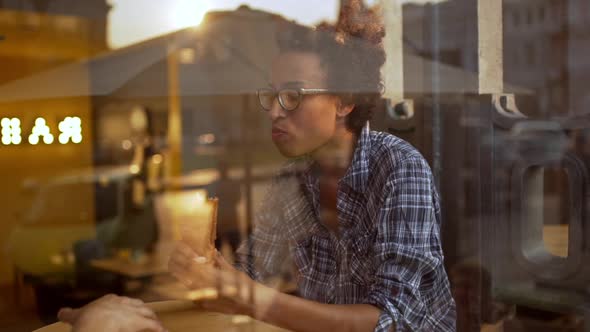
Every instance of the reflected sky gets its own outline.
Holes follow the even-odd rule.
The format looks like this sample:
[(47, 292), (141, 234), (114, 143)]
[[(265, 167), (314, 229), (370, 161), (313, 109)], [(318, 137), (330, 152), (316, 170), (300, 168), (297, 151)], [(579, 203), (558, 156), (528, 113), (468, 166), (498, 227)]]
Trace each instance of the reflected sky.
[[(325, 0), (319, 1), (307, 0), (169, 0), (165, 2), (160, 0), (109, 0), (112, 7), (109, 18), (109, 43), (111, 47), (117, 48), (159, 35), (164, 33), (191, 26), (200, 20), (206, 11), (215, 10), (233, 10), (242, 4), (246, 4), (254, 8), (277, 13), (303, 24), (314, 24), (324, 20), (333, 21), (337, 15), (339, 0)], [(404, 2), (437, 2), (441, 0), (400, 0)], [(366, 3), (371, 4), (378, 2), (378, 0), (366, 0)]]

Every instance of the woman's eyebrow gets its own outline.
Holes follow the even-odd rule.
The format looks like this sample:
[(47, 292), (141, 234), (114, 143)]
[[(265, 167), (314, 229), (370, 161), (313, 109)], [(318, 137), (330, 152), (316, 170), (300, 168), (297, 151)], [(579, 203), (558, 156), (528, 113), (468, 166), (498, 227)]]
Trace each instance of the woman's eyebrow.
[(299, 87), (304, 86), (306, 82), (302, 81), (288, 81), (290, 82), (286, 82), (282, 83), (280, 87), (287, 87), (285, 88), (294, 87)]

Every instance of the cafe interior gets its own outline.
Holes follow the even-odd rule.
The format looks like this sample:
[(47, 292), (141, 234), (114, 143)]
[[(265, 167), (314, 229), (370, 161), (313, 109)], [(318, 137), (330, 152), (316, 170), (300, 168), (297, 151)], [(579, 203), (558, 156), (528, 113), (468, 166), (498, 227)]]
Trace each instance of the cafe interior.
[[(282, 331), (277, 327), (244, 315), (213, 314), (193, 305), (208, 290), (189, 289), (170, 274), (167, 261), (186, 229), (201, 229), (213, 221), (217, 249), (230, 264), (237, 246), (253, 233), (257, 211), (274, 179), (286, 161), (270, 140), (271, 122), (261, 109), (255, 89), (269, 86), (270, 65), (279, 52), (276, 35), (284, 24), (311, 31), (318, 22), (335, 22), (350, 0), (330, 1), (320, 5), (310, 1), (220, 1), (44, 0), (0, 0), (0, 180), (0, 292), (0, 331), (69, 331), (68, 325), (57, 321), (60, 307), (81, 307), (109, 293), (135, 298), (149, 304), (169, 331)], [(371, 121), (371, 129), (392, 134), (412, 144), (429, 162), (441, 200), (444, 263), (457, 309), (456, 331), (590, 331), (590, 268), (585, 264), (590, 257), (590, 87), (590, 7), (585, 0), (498, 0), (378, 1), (361, 1), (363, 8), (377, 8), (384, 21), (386, 62), (382, 70), (383, 96)], [(297, 279), (287, 272), (272, 286), (297, 297)], [(159, 16), (166, 16), (170, 22), (155, 32)]]

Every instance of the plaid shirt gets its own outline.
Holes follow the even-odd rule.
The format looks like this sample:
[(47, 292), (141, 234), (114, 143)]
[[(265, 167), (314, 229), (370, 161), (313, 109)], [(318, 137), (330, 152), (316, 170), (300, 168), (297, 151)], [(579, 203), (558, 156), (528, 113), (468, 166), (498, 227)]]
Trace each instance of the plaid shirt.
[(330, 231), (319, 221), (319, 180), (309, 161), (292, 163), (284, 168), (279, 176), (275, 178), (258, 214), (255, 228), (250, 238), (237, 251), (237, 267), (249, 274), (253, 279), (263, 282), (283, 273), (295, 263), (299, 295), (307, 299), (329, 304), (371, 304), (382, 310), (375, 331), (389, 331), (393, 325), (396, 331), (455, 331), (455, 306), (444, 267), (440, 236), (440, 213), (439, 200), (429, 165), (416, 149), (406, 142), (390, 134), (370, 131), (367, 123), (360, 136), (351, 165), (339, 183), (337, 197), (339, 236)]

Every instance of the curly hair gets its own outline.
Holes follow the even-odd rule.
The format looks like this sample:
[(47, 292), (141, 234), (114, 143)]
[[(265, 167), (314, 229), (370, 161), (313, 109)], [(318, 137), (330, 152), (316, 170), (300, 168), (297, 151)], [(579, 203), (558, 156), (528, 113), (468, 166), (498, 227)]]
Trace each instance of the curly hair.
[(381, 76), (381, 68), (385, 61), (385, 53), (382, 42), (385, 32), (379, 16), (374, 9), (369, 9), (364, 6), (361, 0), (351, 0), (341, 8), (338, 22), (334, 25), (322, 23), (313, 29), (303, 26), (290, 23), (279, 31), (278, 40), (280, 52), (312, 52), (318, 54), (328, 77), (328, 88), (339, 97), (344, 105), (354, 105), (352, 112), (347, 116), (346, 123), (347, 129), (357, 134), (361, 131), (365, 123), (370, 120), (376, 107), (380, 100), (383, 88)]

